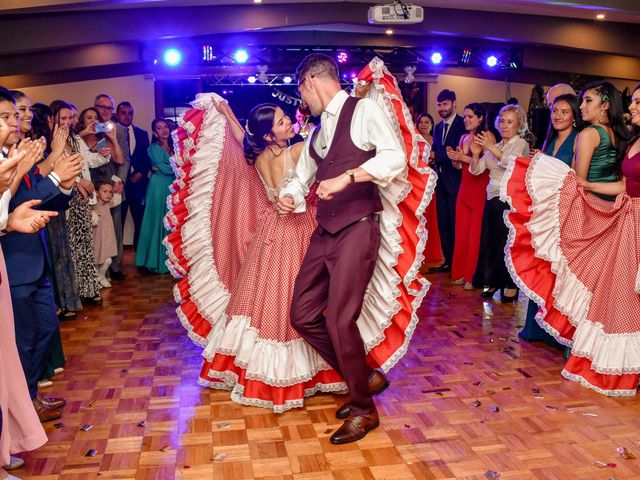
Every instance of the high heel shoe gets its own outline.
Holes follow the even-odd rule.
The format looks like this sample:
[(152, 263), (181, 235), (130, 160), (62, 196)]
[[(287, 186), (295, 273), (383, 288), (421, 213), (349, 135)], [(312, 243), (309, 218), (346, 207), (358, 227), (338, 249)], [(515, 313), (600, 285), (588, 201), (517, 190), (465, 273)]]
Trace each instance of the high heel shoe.
[(497, 288), (489, 288), (485, 290), (479, 295), (483, 298), (492, 298), (494, 295), (499, 289)]
[(508, 304), (513, 303), (518, 300), (519, 293), (519, 289), (515, 288), (516, 292), (513, 296), (508, 296), (504, 294), (504, 290), (501, 291), (501, 303)]

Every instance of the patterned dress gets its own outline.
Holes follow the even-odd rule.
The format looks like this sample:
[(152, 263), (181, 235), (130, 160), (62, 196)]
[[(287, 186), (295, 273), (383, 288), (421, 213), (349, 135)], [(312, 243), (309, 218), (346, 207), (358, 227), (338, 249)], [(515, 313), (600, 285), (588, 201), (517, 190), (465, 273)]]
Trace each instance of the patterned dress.
[[(280, 412), (303, 405), (303, 397), (319, 392), (343, 391), (345, 383), (290, 326), (289, 309), (296, 275), (315, 226), (313, 193), (309, 195), (307, 212), (279, 217), (272, 206), (277, 193), (294, 173), (288, 151), (283, 158), (285, 174), (277, 189), (266, 189), (255, 168), (247, 164), (240, 145), (233, 137), (227, 120), (213, 105), (223, 99), (214, 94), (201, 94), (192, 104), (194, 108), (184, 114), (174, 135), (176, 142), (175, 170), (178, 174), (168, 201), (170, 209), (165, 221), (171, 232), (165, 240), (171, 272), (179, 279), (173, 293), (179, 304), (177, 314), (194, 342), (205, 347), (200, 383), (213, 387), (231, 390), (231, 399), (243, 404), (261, 406)], [(364, 340), (368, 364), (388, 372), (405, 354), (418, 320), (417, 312), (430, 284), (417, 272), (422, 262), (426, 236), (424, 213), (433, 193), (436, 177), (427, 164), (429, 147), (417, 132), (395, 81), (377, 58), (360, 74), (360, 78), (373, 84), (368, 94), (387, 111), (407, 154), (407, 168), (404, 175), (379, 190), (384, 209), (380, 217), (382, 245), (357, 325)]]
[[(511, 167), (502, 186), (502, 197), (510, 203), (511, 211), (506, 218), (511, 234), (505, 253), (513, 279), (540, 308), (535, 320), (561, 343), (572, 348), (571, 354), (562, 372), (563, 376), (606, 395), (615, 396), (636, 395), (640, 373), (640, 202), (640, 189), (633, 188), (640, 179), (640, 154), (624, 160), (623, 171), (627, 181), (627, 192), (614, 197), (598, 196), (577, 186), (575, 173), (563, 162), (539, 153), (533, 159), (519, 158)], [(588, 177), (591, 182), (609, 182), (615, 179), (615, 151), (608, 136), (599, 127), (601, 141), (592, 159)]]

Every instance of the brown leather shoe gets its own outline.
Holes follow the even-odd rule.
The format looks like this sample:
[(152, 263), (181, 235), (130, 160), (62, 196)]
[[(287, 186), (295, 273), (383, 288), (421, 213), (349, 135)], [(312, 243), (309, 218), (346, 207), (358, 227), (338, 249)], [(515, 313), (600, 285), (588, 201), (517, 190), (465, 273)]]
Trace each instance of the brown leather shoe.
[(42, 395), (38, 395), (38, 400), (45, 406), (49, 408), (55, 409), (59, 409), (65, 406), (67, 402), (65, 399), (61, 398), (50, 397)]
[[(372, 395), (380, 394), (390, 385), (384, 374), (377, 370), (373, 370), (368, 379), (369, 383), (369, 393)], [(339, 419), (345, 419), (349, 416), (350, 408), (349, 401), (340, 407), (336, 412), (335, 416)]]
[(60, 418), (62, 411), (59, 407), (58, 409), (48, 407), (43, 404), (36, 398), (33, 402), (34, 408), (41, 422), (45, 422), (53, 420)]
[(345, 420), (343, 424), (330, 438), (330, 442), (333, 444), (343, 444), (353, 442), (364, 438), (368, 432), (378, 427), (379, 425), (379, 419), (377, 411), (375, 409), (367, 415), (350, 416)]

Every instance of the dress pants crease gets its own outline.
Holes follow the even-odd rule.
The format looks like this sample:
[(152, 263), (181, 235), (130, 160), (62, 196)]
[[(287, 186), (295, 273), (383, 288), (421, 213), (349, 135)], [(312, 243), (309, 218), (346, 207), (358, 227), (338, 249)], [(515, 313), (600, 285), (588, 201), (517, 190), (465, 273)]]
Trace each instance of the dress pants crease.
[[(380, 244), (380, 228), (378, 222), (372, 219), (353, 224), (332, 235), (319, 226), (315, 232), (295, 283), (291, 313), (292, 326), (322, 357), (329, 365), (341, 374), (348, 386), (351, 399), (350, 405), (352, 414), (356, 415), (370, 413), (375, 407), (369, 391), (368, 380), (370, 369), (367, 364), (364, 344), (356, 322), (360, 314), (365, 292), (373, 273)], [(326, 317), (321, 316), (326, 309)]]

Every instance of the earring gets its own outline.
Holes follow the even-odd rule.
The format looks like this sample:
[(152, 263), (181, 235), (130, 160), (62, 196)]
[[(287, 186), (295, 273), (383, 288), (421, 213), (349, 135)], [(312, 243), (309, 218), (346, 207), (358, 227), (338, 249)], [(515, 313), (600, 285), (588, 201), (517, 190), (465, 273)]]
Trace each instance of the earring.
[(573, 121), (572, 125), (575, 129), (577, 126), (577, 125), (576, 121)]

